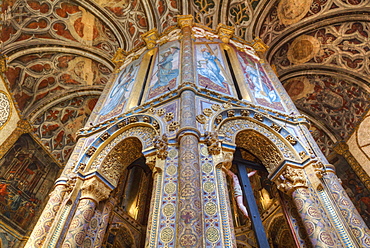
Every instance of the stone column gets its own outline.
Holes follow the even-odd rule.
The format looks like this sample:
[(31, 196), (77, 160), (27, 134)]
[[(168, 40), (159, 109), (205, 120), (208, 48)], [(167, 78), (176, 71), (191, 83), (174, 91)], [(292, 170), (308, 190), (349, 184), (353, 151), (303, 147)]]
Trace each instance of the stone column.
[(337, 247), (336, 240), (332, 235), (333, 231), (329, 223), (325, 222), (326, 219), (322, 214), (320, 210), (321, 208), (314, 199), (308, 186), (307, 176), (302, 168), (294, 168), (287, 166), (276, 181), (278, 189), (287, 194), (291, 195), (311, 242), (314, 247)]
[(74, 248), (82, 246), (86, 235), (86, 232), (89, 226), (89, 223), (94, 214), (96, 206), (100, 201), (107, 199), (111, 191), (111, 189), (105, 184), (96, 177), (92, 177), (84, 182), (81, 188), (81, 196), (75, 213), (71, 221), (64, 241), (62, 247), (65, 248)]
[(327, 168), (326, 173), (323, 174), (323, 179), (327, 187), (335, 201), (344, 219), (344, 222), (348, 225), (354, 236), (359, 244), (365, 244), (370, 247), (370, 231), (355, 207), (351, 200), (342, 186), (339, 179), (334, 172), (334, 167), (331, 165), (324, 166)]
[(108, 199), (104, 207), (100, 221), (100, 225), (98, 231), (97, 230), (97, 234), (93, 247), (96, 248), (100, 248), (102, 244), (104, 236), (105, 235), (109, 220), (111, 215), (113, 211), (113, 209), (116, 203), (116, 200), (114, 199), (110, 199), (109, 201)]
[(176, 247), (203, 247), (203, 239), (204, 233), (202, 219), (203, 214), (201, 200), (201, 189), (200, 185), (201, 179), (201, 175), (199, 161), (199, 149), (198, 147), (199, 133), (196, 128), (195, 107), (194, 78), (195, 73), (193, 63), (193, 45), (191, 36), (192, 30), (192, 16), (178, 16), (178, 22), (182, 30), (183, 37), (182, 44), (182, 57), (181, 62), (182, 66), (181, 83), (182, 88), (180, 109), (180, 129), (178, 133), (179, 147), (179, 184), (178, 189), (179, 193), (178, 216), (178, 224), (177, 243)]
[(41, 215), (25, 246), (26, 247), (40, 247), (42, 246), (51, 227), (54, 221), (56, 215), (59, 209), (66, 191), (66, 185), (62, 183), (58, 184), (58, 181), (54, 189), (50, 194), (50, 198)]

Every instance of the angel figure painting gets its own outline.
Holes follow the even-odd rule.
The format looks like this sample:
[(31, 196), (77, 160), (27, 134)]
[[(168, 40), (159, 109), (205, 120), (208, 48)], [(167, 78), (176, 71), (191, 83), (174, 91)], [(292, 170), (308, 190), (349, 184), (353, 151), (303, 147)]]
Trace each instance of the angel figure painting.
[(170, 46), (159, 52), (158, 65), (154, 69), (152, 76), (148, 98), (152, 98), (162, 94), (170, 89), (173, 89), (176, 85), (176, 81), (179, 74), (179, 53), (180, 47), (176, 44), (170, 43)]
[[(134, 63), (124, 69), (115, 82), (111, 90), (103, 107), (100, 111), (100, 115), (104, 116), (112, 113), (110, 117), (115, 114), (118, 114), (124, 105), (127, 99), (128, 92), (129, 92), (133, 84), (138, 68), (138, 64)], [(119, 108), (115, 108), (119, 106)]]
[(223, 64), (221, 53), (219, 49), (218, 45), (204, 43), (196, 46), (197, 52), (197, 66), (198, 80), (200, 85), (204, 87), (218, 91), (223, 93), (230, 94), (229, 87), (227, 81), (225, 77), (224, 62)]

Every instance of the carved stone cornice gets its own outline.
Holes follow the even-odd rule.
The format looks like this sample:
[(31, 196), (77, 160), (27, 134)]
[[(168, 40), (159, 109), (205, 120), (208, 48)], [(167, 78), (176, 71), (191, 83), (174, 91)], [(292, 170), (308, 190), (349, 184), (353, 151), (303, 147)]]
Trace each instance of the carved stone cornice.
[(156, 154), (158, 158), (163, 160), (167, 158), (168, 153), (167, 148), (168, 150), (168, 139), (166, 134), (163, 134), (162, 137), (158, 136), (155, 137), (153, 143), (154, 143), (154, 147), (157, 149)]
[(208, 152), (213, 155), (217, 155), (220, 154), (221, 149), (220, 145), (221, 143), (216, 132), (205, 132), (205, 141), (208, 147)]
[(277, 188), (281, 191), (287, 194), (291, 194), (298, 188), (302, 188), (300, 187), (307, 188), (308, 186), (306, 176), (303, 169), (301, 168), (294, 168), (288, 165), (280, 175), (275, 182), (277, 184)]
[(82, 193), (81, 194), (81, 199), (90, 199), (96, 202), (97, 203), (108, 198), (111, 191), (111, 189), (104, 183), (96, 177), (92, 177), (85, 181), (84, 182), (81, 188)]
[(141, 35), (142, 39), (145, 41), (147, 49), (151, 49), (155, 47), (159, 38), (158, 30), (155, 28), (154, 28), (145, 33)]
[(370, 178), (369, 176), (362, 167), (356, 159), (349, 150), (349, 146), (344, 142), (340, 142), (334, 147), (334, 151), (345, 158), (356, 174), (364, 184), (369, 191), (370, 189)]

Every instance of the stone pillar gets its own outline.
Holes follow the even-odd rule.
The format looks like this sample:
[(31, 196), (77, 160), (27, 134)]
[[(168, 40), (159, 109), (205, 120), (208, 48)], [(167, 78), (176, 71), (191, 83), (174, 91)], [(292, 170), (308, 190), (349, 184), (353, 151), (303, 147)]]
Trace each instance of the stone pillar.
[(25, 246), (26, 247), (40, 247), (42, 246), (51, 227), (54, 221), (56, 215), (59, 209), (66, 191), (66, 185), (57, 183), (54, 189), (50, 194), (50, 198), (41, 215)]
[(81, 188), (81, 196), (75, 213), (71, 221), (64, 241), (62, 247), (65, 248), (74, 248), (82, 246), (86, 235), (86, 232), (89, 226), (89, 223), (94, 214), (96, 206), (100, 201), (107, 199), (111, 191), (112, 190), (96, 177), (92, 177), (84, 182)]
[(291, 195), (301, 219), (307, 232), (309, 239), (314, 247), (337, 247), (336, 240), (333, 236), (333, 231), (329, 223), (326, 223), (326, 218), (322, 214), (319, 206), (312, 195), (308, 186), (307, 176), (302, 168), (294, 168), (287, 166), (276, 181), (278, 189), (287, 194)]
[(109, 201), (108, 199), (104, 207), (100, 221), (100, 225), (98, 231), (97, 230), (97, 234), (93, 247), (96, 248), (100, 248), (102, 244), (104, 236), (105, 235), (109, 220), (111, 215), (113, 211), (113, 209), (116, 203), (115, 199), (110, 199)]
[(359, 244), (365, 244), (370, 247), (370, 231), (355, 207), (351, 200), (342, 186), (339, 179), (334, 172), (334, 167), (330, 165), (324, 166), (331, 169), (327, 169), (323, 175), (323, 179), (331, 195), (334, 199), (344, 219), (344, 222), (348, 225), (354, 236)]
[(194, 84), (193, 47), (191, 35), (192, 31), (192, 16), (178, 16), (178, 22), (182, 30), (183, 35), (182, 46), (182, 50), (183, 54), (181, 62), (182, 66), (182, 79), (181, 86), (183, 90), (181, 94), (181, 102), (180, 107), (181, 111), (180, 118), (180, 129), (178, 134), (179, 146), (179, 184), (178, 189), (179, 193), (178, 216), (178, 224), (177, 243), (176, 247), (203, 247), (203, 239), (204, 233), (202, 219), (203, 213), (202, 209), (201, 192), (200, 181), (201, 183), (201, 175), (199, 161), (199, 150), (198, 145), (199, 137), (199, 133), (196, 128), (195, 107), (195, 93), (193, 92)]

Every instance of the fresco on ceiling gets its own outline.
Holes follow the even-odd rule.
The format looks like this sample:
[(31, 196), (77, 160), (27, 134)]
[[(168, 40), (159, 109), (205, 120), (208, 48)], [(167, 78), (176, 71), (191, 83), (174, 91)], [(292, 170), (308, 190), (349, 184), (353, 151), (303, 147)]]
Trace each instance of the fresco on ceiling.
[(140, 60), (137, 60), (126, 67), (119, 73), (103, 103), (102, 107), (99, 112), (100, 117), (99, 117), (98, 121), (102, 121), (108, 119), (121, 113), (122, 112), (132, 90), (134, 83), (139, 67)]
[(293, 100), (298, 109), (302, 110), (316, 119), (322, 121), (333, 133), (342, 138), (346, 138), (362, 119), (363, 114), (367, 112), (369, 105), (370, 93), (360, 86), (345, 79), (322, 75), (308, 75), (299, 77), (292, 78), (284, 82), (284, 86), (287, 92)]
[(237, 56), (239, 60), (244, 76), (248, 85), (251, 90), (254, 97), (257, 103), (263, 106), (271, 108), (282, 111), (286, 111), (285, 110), (281, 102), (281, 99), (269, 77), (267, 75), (264, 68), (259, 62), (252, 58), (236, 50)]
[(351, 167), (343, 157), (337, 155), (338, 160), (334, 162), (332, 160), (331, 163), (335, 166), (336, 170), (337, 176), (341, 179), (343, 188), (344, 188), (351, 200), (355, 205), (356, 208), (362, 217), (365, 223), (370, 224), (370, 192), (365, 186), (359, 178)]
[(32, 228), (42, 210), (42, 203), (46, 203), (46, 198), (55, 181), (59, 171), (58, 167), (49, 156), (28, 134), (23, 134), (14, 145), (0, 161), (0, 211), (3, 222), (9, 225), (18, 227), (24, 233), (30, 228)]
[(84, 126), (92, 111), (97, 101), (99, 96), (90, 95), (92, 96), (80, 96), (65, 100), (43, 111), (40, 115), (36, 117), (33, 123), (34, 129), (34, 133), (40, 138), (41, 142), (52, 154), (57, 160), (63, 164), (66, 163), (72, 152), (75, 145), (77, 131)]
[(148, 99), (151, 99), (171, 90), (175, 88), (177, 84), (177, 79), (179, 75), (179, 64), (180, 46), (179, 42), (170, 42), (162, 46), (158, 52), (158, 56), (155, 58), (153, 70), (149, 85)]
[(228, 76), (225, 70), (225, 64), (223, 60), (223, 56), (220, 49), (218, 44), (202, 43), (195, 45), (196, 55), (196, 66), (198, 78), (198, 82), (200, 86), (226, 94), (231, 95), (230, 84), (229, 86), (230, 80), (226, 77)]

